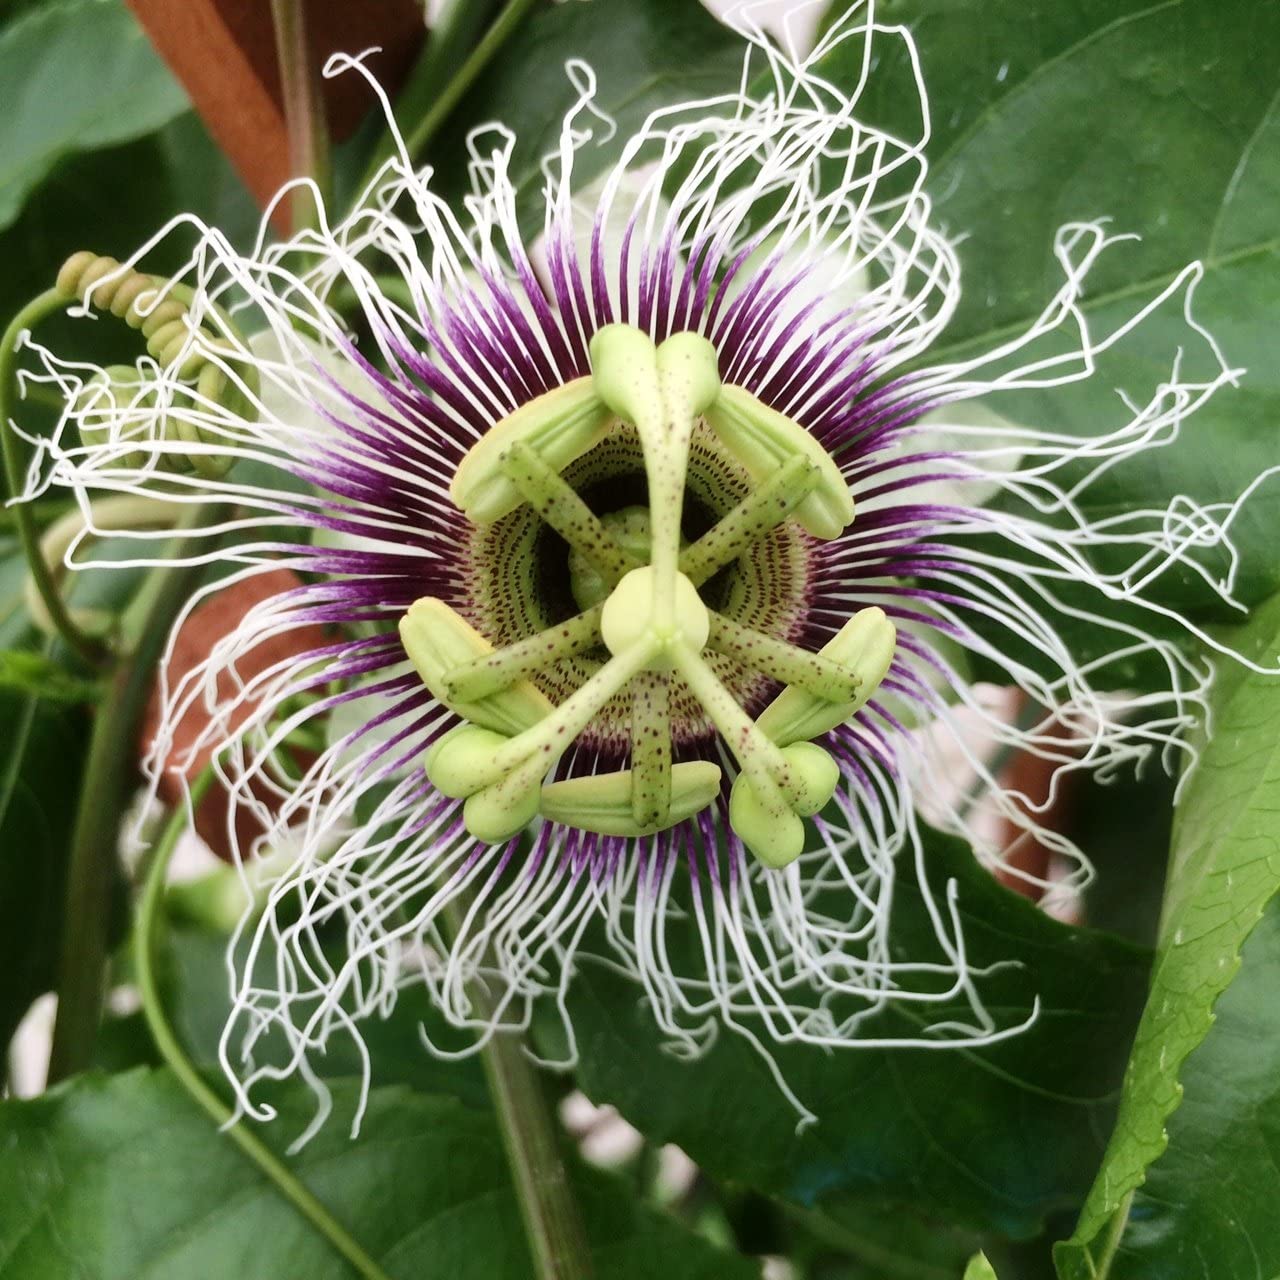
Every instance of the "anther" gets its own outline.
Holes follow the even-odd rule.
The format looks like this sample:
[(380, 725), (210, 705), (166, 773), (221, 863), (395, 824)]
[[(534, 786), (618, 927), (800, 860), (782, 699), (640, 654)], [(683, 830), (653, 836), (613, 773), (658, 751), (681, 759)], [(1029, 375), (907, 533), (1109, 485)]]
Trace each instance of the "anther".
[(758, 724), (771, 740), (781, 745), (813, 739), (844, 723), (857, 713), (880, 685), (891, 664), (896, 644), (896, 630), (881, 608), (871, 607), (860, 611), (847, 621), (838, 634), (820, 650), (820, 656), (859, 674), (860, 684), (856, 693), (848, 698), (827, 697), (793, 686), (782, 691), (760, 716)]
[[(512, 736), (502, 735), (503, 741), (483, 740), (484, 750), (476, 750), (480, 738), (445, 736), (427, 759), (427, 773), (433, 784), (439, 786), (437, 775), (443, 776), (453, 792), (469, 797), (487, 790), (487, 812), (494, 813), (499, 808), (521, 811), (531, 790), (542, 780), (604, 704), (646, 666), (653, 654), (652, 646), (642, 643), (605, 664), (560, 706), (552, 708), (535, 723)], [(512, 694), (509, 690), (482, 703), (482, 708)], [(487, 828), (501, 823), (495, 816)]]
[(491, 655), (494, 647), (447, 604), (426, 596), (412, 604), (398, 626), (407, 655), (430, 692), (446, 706), (472, 723), (506, 734), (518, 733), (541, 722), (554, 708), (548, 699), (532, 684), (524, 680), (508, 681), (498, 688), (473, 697), (455, 697), (448, 679), (455, 669)]
[(740, 386), (726, 385), (706, 412), (706, 419), (725, 445), (757, 481), (766, 480), (781, 465), (796, 456), (807, 459), (820, 472), (817, 486), (796, 509), (795, 516), (805, 529), (822, 540), (836, 539), (854, 518), (854, 504), (848, 485), (834, 461), (809, 432), (792, 420), (765, 405)]
[(638, 821), (634, 812), (636, 782), (632, 770), (564, 779), (542, 787), (540, 808), (544, 818), (603, 835), (637, 837), (665, 829), (696, 815), (714, 803), (720, 793), (722, 776), (718, 766), (706, 760), (676, 763), (670, 773), (670, 795), (666, 814), (652, 825)]
[(583, 377), (536, 398), (493, 426), (465, 455), (451, 483), (450, 494), (459, 509), (477, 524), (489, 524), (518, 509), (526, 500), (502, 467), (501, 460), (514, 444), (523, 443), (533, 450), (549, 468), (558, 473), (605, 438), (612, 415), (598, 394), (592, 378)]

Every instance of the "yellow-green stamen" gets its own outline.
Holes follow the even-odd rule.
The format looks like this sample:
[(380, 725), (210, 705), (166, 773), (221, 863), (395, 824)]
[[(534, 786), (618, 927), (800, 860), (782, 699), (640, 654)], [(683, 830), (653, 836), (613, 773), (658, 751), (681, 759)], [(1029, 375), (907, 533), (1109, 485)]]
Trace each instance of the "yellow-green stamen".
[[(608, 835), (636, 836), (662, 830), (703, 810), (720, 796), (720, 769), (708, 761), (672, 764), (673, 680), (695, 698), (741, 767), (730, 794), (730, 823), (744, 842), (767, 866), (783, 866), (804, 851), (806, 818), (821, 810), (833, 793), (840, 773), (830, 755), (810, 741), (856, 712), (879, 684), (893, 654), (893, 627), (879, 610), (864, 610), (817, 655), (708, 607), (697, 590), (790, 518), (818, 538), (836, 538), (854, 514), (852, 501), (838, 468), (807, 432), (739, 387), (722, 386), (712, 344), (692, 333), (676, 334), (659, 345), (630, 325), (610, 325), (591, 344), (592, 374), (527, 405), (494, 427), (463, 461), (450, 492), (472, 522), (487, 525), (525, 505), (570, 546), (570, 592), (584, 612), (497, 650), (440, 600), (419, 600), (401, 623), (406, 649), (432, 693), (467, 722), (435, 745), (427, 758), (427, 773), (441, 793), (464, 800), (463, 819), (477, 840), (504, 841), (536, 816)], [(681, 529), (691, 438), (703, 418), (757, 486), (692, 545), (685, 545)], [(599, 517), (561, 473), (620, 425), (634, 430), (643, 458), (648, 505)], [(548, 775), (607, 703), (630, 690), (630, 770), (547, 782)], [(785, 685), (764, 716), (754, 721), (702, 654), (710, 649)], [(608, 659), (557, 707), (542, 695), (529, 676), (599, 648)]]

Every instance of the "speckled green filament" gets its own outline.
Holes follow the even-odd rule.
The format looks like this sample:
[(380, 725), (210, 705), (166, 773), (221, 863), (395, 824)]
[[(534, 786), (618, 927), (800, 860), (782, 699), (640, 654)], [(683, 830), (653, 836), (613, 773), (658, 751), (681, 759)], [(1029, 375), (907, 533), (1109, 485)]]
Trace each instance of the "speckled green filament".
[(641, 563), (631, 557), (560, 474), (544, 462), (531, 447), (523, 442), (515, 442), (503, 456), (502, 465), (504, 472), (543, 521), (557, 532), (575, 550), (595, 567), (611, 586)]
[(478, 700), (509, 686), (515, 681), (561, 660), (584, 652), (602, 643), (600, 624), (603, 605), (598, 605), (533, 636), (483, 655), (456, 667), (447, 676), (447, 686), (452, 699), (460, 702)]
[(669, 814), (672, 788), (671, 773), (672, 762), (669, 721), (670, 685), (667, 673), (646, 672), (635, 680), (632, 695), (632, 813), (638, 827), (647, 828), (661, 826)]
[(806, 651), (739, 623), (713, 611), (710, 616), (709, 647), (773, 677), (783, 684), (792, 685), (826, 701), (842, 702), (855, 699), (862, 680), (857, 672), (822, 655)]
[(819, 476), (816, 468), (804, 457), (794, 457), (780, 467), (776, 473), (757, 488), (703, 536), (684, 550), (680, 557), (679, 568), (696, 585), (700, 585), (721, 569), (736, 560), (790, 516), (816, 486)]

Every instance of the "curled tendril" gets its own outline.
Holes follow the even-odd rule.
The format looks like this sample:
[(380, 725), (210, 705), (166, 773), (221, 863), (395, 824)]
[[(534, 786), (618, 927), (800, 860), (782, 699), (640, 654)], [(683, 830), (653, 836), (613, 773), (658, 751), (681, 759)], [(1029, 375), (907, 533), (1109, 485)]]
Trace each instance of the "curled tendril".
[[(12, 318), (0, 339), (0, 445), (5, 481), (11, 495), (23, 492), (22, 458), (10, 411), (17, 387), (19, 354), (33, 327), (76, 301), (122, 319), (144, 337), (150, 357), (178, 383), (176, 404), (137, 366), (111, 366), (98, 372), (82, 389), (72, 409), (83, 441), (90, 444), (96, 435), (128, 452), (159, 441), (171, 446), (158, 461), (169, 471), (187, 468), (206, 479), (224, 476), (233, 461), (202, 425), (202, 406), (216, 405), (248, 420), (259, 390), (253, 365), (243, 364), (240, 381), (229, 376), (224, 361), (245, 350), (245, 342), (225, 313), (217, 312), (221, 334), (194, 322), (189, 289), (122, 265), (116, 259), (84, 250), (69, 257), (59, 272), (54, 287), (32, 299)], [(102, 662), (108, 647), (73, 617), (60, 593), (58, 569), (47, 553), (28, 506), (20, 501), (12, 510), (29, 571), (28, 595), (36, 605), (31, 616), (39, 628), (58, 635), (90, 665)], [(104, 621), (97, 617), (81, 617), (96, 631)]]
[[(193, 346), (190, 340), (194, 326), (188, 305), (169, 282), (147, 273), (123, 267), (117, 259), (83, 250), (69, 257), (56, 276), (56, 291), (123, 320), (145, 338), (148, 355), (180, 381), (193, 387), (195, 404), (216, 402), (243, 413), (249, 406), (244, 394), (214, 357), (235, 351), (233, 344), (202, 328), (203, 342)], [(198, 412), (161, 411), (152, 396), (137, 400), (141, 375), (125, 366), (109, 366), (85, 389), (89, 431), (93, 432), (92, 409), (99, 408), (102, 424), (96, 431), (109, 431), (110, 414), (124, 402), (156, 413), (154, 420), (162, 440), (200, 446), (214, 441), (201, 427)], [(220, 451), (194, 449), (176, 459), (201, 475), (216, 479), (224, 474), (233, 461)]]

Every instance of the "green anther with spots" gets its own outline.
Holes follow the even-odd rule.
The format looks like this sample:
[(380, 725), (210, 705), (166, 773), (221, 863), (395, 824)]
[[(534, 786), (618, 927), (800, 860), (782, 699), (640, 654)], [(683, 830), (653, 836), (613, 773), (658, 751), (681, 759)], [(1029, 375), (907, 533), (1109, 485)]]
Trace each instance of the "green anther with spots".
[[(611, 324), (592, 339), (592, 375), (533, 401), (494, 427), (463, 459), (450, 492), (473, 524), (486, 526), (526, 507), (568, 546), (567, 585), (580, 614), (499, 648), (438, 599), (426, 598), (412, 605), (400, 625), (406, 651), (433, 695), (466, 721), (429, 751), (426, 772), (441, 793), (464, 801), (463, 821), (480, 841), (505, 841), (540, 814), (545, 819), (608, 835), (639, 836), (663, 830), (710, 807), (721, 796), (721, 770), (711, 761), (672, 762), (672, 707), (678, 697), (694, 700), (740, 766), (729, 796), (730, 824), (764, 865), (782, 867), (804, 852), (807, 819), (827, 805), (840, 779), (836, 763), (812, 740), (856, 713), (881, 682), (894, 653), (894, 629), (879, 609), (862, 610), (819, 654), (812, 653), (713, 608), (699, 590), (790, 519), (818, 539), (836, 538), (853, 517), (853, 502), (837, 467), (806, 431), (737, 387), (721, 385), (714, 348), (698, 334), (677, 333), (659, 345), (634, 327)], [(751, 479), (752, 490), (691, 544), (681, 531), (691, 443), (702, 422)], [(647, 507), (630, 503), (599, 516), (564, 474), (620, 428), (634, 432), (642, 455)], [(545, 781), (562, 757), (607, 705), (629, 708), (631, 768), (618, 772)], [(758, 720), (751, 719), (708, 657), (712, 654), (773, 678), (786, 687)], [(604, 652), (604, 661), (555, 706), (534, 682), (539, 673)]]

